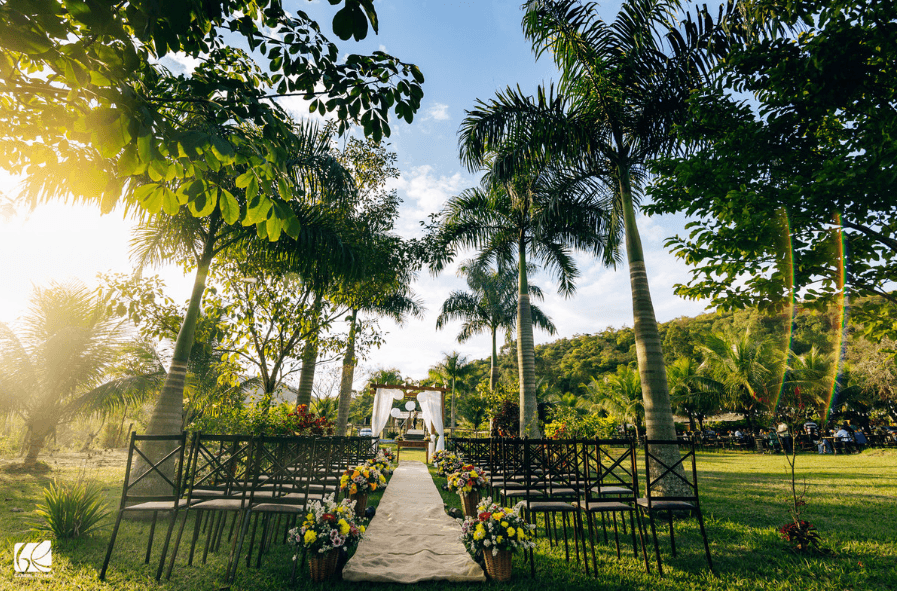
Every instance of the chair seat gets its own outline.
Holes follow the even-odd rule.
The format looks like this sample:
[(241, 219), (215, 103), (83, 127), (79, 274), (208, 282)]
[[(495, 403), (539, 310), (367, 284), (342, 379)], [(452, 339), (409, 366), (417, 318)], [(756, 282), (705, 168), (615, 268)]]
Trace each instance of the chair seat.
[[(693, 510), (696, 508), (693, 504), (683, 501), (674, 501), (654, 500), (653, 498), (649, 509), (666, 511), (675, 510)], [(648, 498), (639, 498), (637, 501), (638, 505), (642, 507), (649, 508), (648, 502)]]
[[(122, 510), (127, 511), (167, 511), (173, 509), (174, 505), (173, 501), (157, 501), (153, 502), (147, 502), (129, 506), (127, 506)], [(187, 499), (180, 499), (178, 502), (178, 508), (184, 508), (187, 504)], [(193, 503), (199, 502), (194, 499)]]
[(505, 496), (510, 497), (544, 497), (545, 495), (544, 491), (532, 490), (528, 491), (524, 489), (520, 489), (518, 490), (509, 490), (505, 492)]
[(632, 511), (634, 508), (630, 505), (616, 501), (612, 501), (592, 500), (587, 502), (583, 499), (578, 504), (578, 506), (588, 512), (613, 512)]
[(576, 490), (572, 488), (554, 488), (548, 491), (548, 496), (552, 498), (575, 498), (579, 495)]
[(631, 489), (626, 487), (616, 486), (599, 486), (592, 489), (602, 495), (616, 495), (627, 494), (627, 495), (632, 493)]
[(278, 513), (293, 514), (305, 513), (305, 505), (294, 504), (260, 503), (262, 504), (254, 505), (251, 509), (252, 512)]
[(210, 499), (212, 500), (203, 501), (191, 506), (191, 509), (202, 510), (238, 511), (246, 507), (247, 502), (245, 502), (240, 499)]
[(528, 506), (529, 510), (536, 512), (573, 512), (578, 509), (573, 504), (559, 501), (531, 501)]

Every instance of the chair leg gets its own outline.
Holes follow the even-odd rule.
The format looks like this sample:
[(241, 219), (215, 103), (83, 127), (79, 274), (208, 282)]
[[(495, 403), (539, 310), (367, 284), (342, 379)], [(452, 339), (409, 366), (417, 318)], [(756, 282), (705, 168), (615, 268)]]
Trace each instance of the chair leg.
[(155, 581), (159, 581), (161, 578), (171, 538), (177, 518), (177, 508), (170, 513), (172, 513), (167, 534), (163, 546)]
[(704, 543), (706, 556), (707, 558), (709, 568), (712, 573), (716, 574), (713, 568), (711, 556), (709, 548), (709, 544), (706, 533), (702, 515), (702, 512), (698, 508), (697, 513), (698, 519), (701, 532)]
[(207, 556), (209, 552), (210, 547), (215, 528), (213, 523), (211, 521), (214, 517), (210, 516), (207, 521), (207, 531), (202, 560), (202, 564), (205, 565), (207, 561)]
[(675, 558), (677, 555), (674, 532), (673, 516), (673, 512), (669, 510), (668, 514), (668, 518), (670, 534), (671, 548), (672, 554)]
[[(564, 537), (565, 549), (565, 558), (566, 562), (569, 562), (570, 558), (568, 539), (567, 523), (568, 521), (566, 512), (562, 514), (562, 520)], [(554, 521), (554, 514), (552, 514), (553, 519)]]
[(111, 557), (117, 535), (123, 515), (124, 511), (119, 510), (110, 539), (107, 551), (99, 577), (99, 580), (105, 580), (107, 570)]
[[(200, 534), (200, 526), (203, 517), (203, 513), (211, 514), (210, 510), (205, 512), (200, 511), (200, 512), (197, 516), (191, 543), (191, 546), (188, 558), (188, 566), (192, 566), (195, 548), (198, 538)], [(206, 522), (208, 519), (208, 514), (206, 517)]]
[[(629, 510), (630, 518), (630, 528), (632, 540), (632, 544), (634, 556), (637, 560), (638, 554), (636, 542), (635, 529), (635, 523), (634, 510)], [(621, 521), (625, 524), (625, 516)]]
[(659, 574), (662, 578), (663, 574), (659, 547), (654, 518), (654, 512), (648, 509), (648, 513), (650, 524), (651, 530), (654, 542), (657, 563), (658, 567)]
[[(185, 509), (173, 549), (166, 574), (166, 580), (170, 580), (171, 575), (177, 554), (184, 530), (189, 512), (189, 510)], [(197, 524), (199, 520), (199, 516), (197, 516)]]
[(592, 557), (593, 571), (596, 577), (598, 573), (596, 556), (595, 549), (594, 524), (594, 520), (592, 512), (587, 512), (588, 531), (589, 542), (591, 550)]
[(604, 542), (606, 543), (608, 542), (608, 538), (606, 525), (605, 516), (604, 512), (601, 512), (602, 526), (603, 531), (604, 535)]
[(615, 542), (618, 559), (622, 558), (621, 557), (619, 541), (619, 536), (617, 522), (617, 517), (616, 512), (613, 512), (611, 516), (613, 521), (614, 528)]
[(249, 543), (249, 546), (246, 559), (246, 566), (249, 567), (251, 563), (251, 559), (253, 551), (255, 540), (260, 514), (256, 513), (253, 523), (252, 531)]
[(646, 573), (650, 574), (650, 563), (647, 554), (646, 542), (647, 532), (642, 520), (641, 510), (637, 508), (632, 512), (635, 512), (638, 527), (640, 546), (641, 544), (642, 551), (646, 569)]
[(249, 522), (251, 517), (251, 511), (246, 509), (244, 518), (242, 521), (242, 525), (232, 547), (231, 553), (228, 565), (228, 572), (227, 581), (229, 585), (233, 583), (239, 561), (239, 557), (244, 539), (249, 526)]
[(256, 566), (257, 569), (260, 569), (262, 556), (265, 548), (266, 541), (269, 528), (269, 524), (272, 519), (269, 514), (265, 514), (263, 520), (263, 528), (257, 555)]
[(154, 534), (158, 511), (154, 511), (153, 514), (147, 547), (145, 559), (145, 564), (149, 564), (151, 553)]

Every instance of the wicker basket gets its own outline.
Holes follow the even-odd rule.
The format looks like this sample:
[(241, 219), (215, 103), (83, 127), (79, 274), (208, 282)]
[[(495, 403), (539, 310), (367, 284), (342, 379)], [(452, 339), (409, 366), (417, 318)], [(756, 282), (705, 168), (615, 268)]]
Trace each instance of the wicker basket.
[(365, 517), (365, 513), (367, 505), (368, 492), (362, 493), (349, 494), (349, 499), (356, 501), (355, 508), (355, 512), (357, 517)]
[(322, 582), (330, 579), (336, 571), (339, 555), (339, 550), (331, 550), (325, 553), (312, 552), (308, 554), (309, 572), (310, 580), (314, 582)]
[(492, 550), (486, 549), (483, 553), (487, 573), (491, 579), (498, 581), (509, 581), (512, 577), (512, 556), (510, 550), (499, 550), (497, 555), (493, 555)]
[(477, 517), (477, 506), (480, 501), (479, 491), (473, 490), (470, 493), (460, 495), (465, 516), (470, 517)]

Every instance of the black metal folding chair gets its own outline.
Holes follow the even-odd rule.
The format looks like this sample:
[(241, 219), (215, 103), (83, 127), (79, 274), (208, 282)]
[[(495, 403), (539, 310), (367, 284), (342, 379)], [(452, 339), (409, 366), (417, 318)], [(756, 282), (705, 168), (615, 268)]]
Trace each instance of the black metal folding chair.
[[(179, 509), (188, 505), (188, 500), (182, 498), (183, 489), (182, 484), (183, 464), (186, 445), (186, 433), (168, 436), (138, 435), (132, 431), (130, 441), (122, 493), (119, 509), (99, 578), (104, 581), (123, 515), (127, 513), (152, 512), (152, 518), (145, 558), (146, 565), (150, 561), (157, 517), (160, 512), (170, 512), (169, 525), (162, 551), (156, 576), (156, 581), (160, 579), (170, 540)], [(165, 450), (171, 448), (159, 459), (151, 459), (152, 452), (146, 449), (147, 445)], [(132, 468), (143, 471), (137, 476), (132, 474)], [(138, 465), (134, 465), (135, 454), (138, 458)]]
[[(648, 439), (645, 445), (646, 497), (637, 499), (639, 510), (648, 514), (655, 548), (658, 570), (662, 577), (663, 572), (654, 516), (658, 512), (667, 512), (668, 518), (672, 555), (677, 556), (673, 519), (673, 512), (687, 512), (697, 517), (703, 540), (707, 561), (712, 573), (713, 567), (698, 494), (697, 474), (694, 444), (682, 444), (675, 440), (664, 440)], [(658, 455), (669, 450), (671, 446), (676, 447), (678, 460), (671, 462)], [(690, 478), (687, 473), (686, 462), (690, 459)], [(683, 455), (682, 448), (686, 450)], [(680, 494), (674, 493), (682, 490)]]

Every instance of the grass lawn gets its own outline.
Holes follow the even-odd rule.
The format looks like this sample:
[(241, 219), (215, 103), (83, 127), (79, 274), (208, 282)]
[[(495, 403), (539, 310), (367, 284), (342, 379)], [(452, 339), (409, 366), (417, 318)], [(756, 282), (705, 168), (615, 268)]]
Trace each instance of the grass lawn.
[[(787, 551), (776, 530), (789, 519), (784, 501), (788, 493), (786, 463), (783, 457), (738, 453), (699, 453), (698, 462), (701, 499), (718, 579), (708, 574), (696, 521), (683, 519), (676, 526), (678, 558), (671, 557), (667, 535), (660, 535), (666, 577), (645, 574), (643, 564), (625, 552), (618, 560), (613, 544), (598, 543), (599, 577), (586, 577), (581, 566), (564, 560), (563, 546), (552, 549), (543, 538), (536, 549), (537, 578), (532, 580), (521, 556), (514, 557), (515, 579), (501, 588), (538, 591), (545, 589), (696, 590), (897, 590), (897, 453), (871, 450), (859, 455), (820, 456), (809, 453), (798, 457), (799, 478), (808, 481), (808, 505), (805, 518), (819, 527), (824, 543), (836, 553), (829, 557), (799, 557)], [(15, 578), (11, 562), (14, 543), (44, 539), (42, 535), (29, 531), (30, 512), (42, 498), (41, 490), (54, 478), (74, 480), (81, 469), (104, 484), (110, 505), (117, 506), (124, 463), (122, 451), (96, 455), (68, 454), (46, 458), (54, 470), (48, 475), (36, 476), (0, 472), (0, 538), (3, 544), (0, 589), (72, 590), (77, 589), (119, 589), (214, 590), (223, 587), (227, 553), (210, 554), (208, 564), (187, 567), (183, 544), (171, 582), (154, 582), (155, 566), (142, 564), (149, 523), (123, 521), (105, 584), (97, 580), (111, 528), (75, 543), (53, 543), (53, 576), (40, 578)], [(280, 590), (288, 587), (292, 553), (285, 547), (277, 546), (264, 557), (261, 571), (241, 564), (233, 590)], [(385, 590), (400, 586), (336, 583), (308, 584), (300, 576), (299, 588), (355, 591), (359, 586)], [(423, 459), (423, 450), (403, 450), (402, 459)], [(443, 491), (445, 502), (460, 508), (459, 497)], [(164, 527), (157, 526), (157, 553), (164, 538)], [(421, 584), (425, 590), (461, 585)], [(498, 588), (499, 584), (487, 583), (477, 588)], [(22, 513), (10, 511), (13, 507), (26, 510)]]

